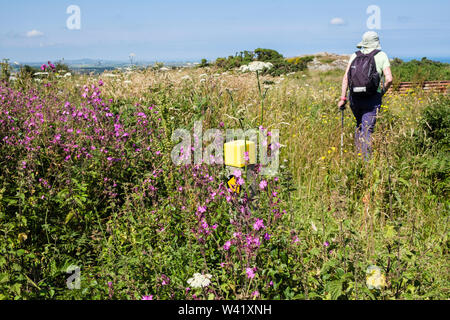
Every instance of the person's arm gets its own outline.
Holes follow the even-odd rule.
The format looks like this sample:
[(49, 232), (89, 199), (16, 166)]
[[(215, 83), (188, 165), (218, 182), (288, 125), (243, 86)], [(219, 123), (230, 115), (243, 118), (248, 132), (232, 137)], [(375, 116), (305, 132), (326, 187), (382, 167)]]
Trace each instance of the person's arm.
[(338, 105), (339, 108), (341, 108), (344, 106), (345, 106), (347, 100), (342, 99), (345, 98), (346, 98), (347, 94), (348, 86), (348, 74), (351, 64), (352, 63), (349, 63), (346, 70), (345, 74), (342, 81), (342, 87), (341, 96)]
[(388, 91), (391, 86), (393, 82), (393, 78), (392, 73), (390, 67), (386, 67), (383, 71), (385, 77), (385, 81), (384, 86), (382, 93), (383, 95)]

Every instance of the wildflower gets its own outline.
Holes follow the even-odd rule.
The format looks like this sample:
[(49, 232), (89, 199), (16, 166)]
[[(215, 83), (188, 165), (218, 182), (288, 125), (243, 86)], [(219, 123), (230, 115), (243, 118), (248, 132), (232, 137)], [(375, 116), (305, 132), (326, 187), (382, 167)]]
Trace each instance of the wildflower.
[(236, 178), (240, 178), (242, 174), (243, 173), (239, 170), (235, 170), (233, 173), (233, 174)]
[(144, 295), (143, 297), (142, 295), (142, 300), (153, 300), (153, 295)]
[(253, 272), (257, 269), (255, 268), (246, 268), (246, 272), (248, 280), (249, 279), (253, 279), (255, 277), (255, 273)]
[(366, 281), (366, 285), (367, 285), (369, 289), (376, 289), (378, 290), (386, 286), (385, 276), (381, 273), (381, 269), (378, 266), (372, 265), (367, 268), (366, 273), (367, 274)]
[(293, 242), (294, 244), (300, 242), (300, 241), (298, 237), (299, 236), (296, 236), (293, 238)]
[(236, 182), (237, 182), (238, 185), (242, 185), (246, 182), (241, 178), (238, 178)]
[(266, 241), (269, 241), (271, 237), (271, 235), (267, 233), (265, 233), (264, 238)]
[(197, 210), (200, 214), (201, 212), (201, 214), (206, 212), (206, 206), (199, 206)]
[(262, 180), (259, 185), (260, 189), (263, 190), (268, 186), (266, 185), (268, 185), (266, 180)]
[(328, 241), (326, 241), (323, 243), (324, 247), (328, 247), (330, 245)]
[(252, 297), (256, 298), (257, 297), (259, 296), (259, 292), (257, 291), (255, 291), (252, 293)]
[(231, 241), (227, 241), (224, 245), (224, 247), (223, 245), (224, 250), (228, 251), (230, 249), (231, 245)]
[(170, 278), (167, 276), (163, 274), (161, 277), (162, 279), (162, 283), (163, 287), (164, 285), (168, 285), (170, 282)]
[(45, 71), (47, 69), (47, 65), (43, 64), (40, 69), (43, 71)]
[(318, 230), (315, 224), (313, 223), (315, 222), (311, 222), (311, 226), (314, 232), (318, 232), (316, 231)]
[(199, 273), (195, 273), (191, 279), (190, 277), (187, 281), (187, 282), (191, 287), (196, 288), (202, 288), (206, 287), (211, 283), (210, 279), (212, 278), (212, 275), (210, 274), (203, 275)]
[(255, 223), (253, 225), (253, 229), (257, 231), (261, 230), (259, 229), (264, 229), (265, 227), (263, 223), (263, 220), (261, 219), (257, 219)]

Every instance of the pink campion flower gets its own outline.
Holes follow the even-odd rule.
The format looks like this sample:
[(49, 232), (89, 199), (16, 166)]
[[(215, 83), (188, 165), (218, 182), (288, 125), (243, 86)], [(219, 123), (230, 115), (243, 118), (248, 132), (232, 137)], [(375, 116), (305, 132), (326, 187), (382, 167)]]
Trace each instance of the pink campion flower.
[(202, 218), (201, 224), (202, 228), (206, 230), (207, 228), (208, 230), (209, 226), (207, 222), (203, 219)]
[(323, 243), (324, 247), (328, 247), (330, 245), (328, 241), (326, 241)]
[(44, 71), (47, 69), (47, 65), (43, 64), (41, 67), (41, 70)]
[(206, 211), (206, 206), (199, 206), (197, 210), (199, 213), (205, 213)]
[(259, 291), (255, 291), (252, 293), (252, 297), (258, 297), (259, 295)]
[(243, 173), (239, 170), (235, 170), (233, 173), (233, 174), (236, 178), (240, 178), (242, 174)]
[(260, 189), (263, 190), (267, 187), (268, 184), (266, 180), (262, 180), (259, 185)]
[(249, 279), (253, 279), (255, 277), (255, 273), (253, 272), (257, 269), (255, 268), (246, 268), (246, 272), (248, 280)]
[(250, 161), (249, 156), (249, 152), (244, 152), (244, 159), (247, 163), (248, 162)]
[(236, 182), (237, 182), (238, 185), (243, 185), (245, 183), (244, 179), (243, 179), (239, 177)]
[(299, 236), (296, 236), (293, 238), (293, 242), (294, 244), (300, 242), (300, 241), (298, 237)]
[(101, 86), (105, 85), (103, 84), (105, 83), (101, 80), (103, 79), (99, 79), (98, 85)]
[(259, 229), (264, 229), (265, 227), (262, 219), (257, 219), (255, 223), (253, 225), (253, 229), (257, 231), (261, 230)]
[(273, 286), (273, 281), (270, 281), (269, 284), (269, 286)]
[(144, 295), (143, 297), (142, 295), (142, 300), (153, 300), (153, 295)]
[(230, 249), (231, 245), (231, 241), (227, 241), (223, 246), (224, 250), (228, 251)]
[(146, 117), (145, 113), (143, 113), (141, 112), (137, 114), (139, 117), (146, 118)]
[(269, 241), (271, 237), (271, 235), (267, 233), (265, 233), (264, 238), (266, 241)]

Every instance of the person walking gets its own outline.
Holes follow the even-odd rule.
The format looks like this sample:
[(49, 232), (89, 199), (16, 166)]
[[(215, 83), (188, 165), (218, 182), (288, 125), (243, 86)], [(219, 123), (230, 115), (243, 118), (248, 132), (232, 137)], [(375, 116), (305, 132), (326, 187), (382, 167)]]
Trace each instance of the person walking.
[[(368, 31), (363, 35), (362, 40), (357, 46), (360, 50), (353, 54), (350, 58), (349, 63), (342, 81), (342, 94), (338, 106), (341, 110), (345, 110), (345, 105), (349, 100), (352, 112), (356, 120), (355, 141), (356, 150), (363, 156), (366, 161), (370, 160), (371, 150), (371, 136), (374, 130), (377, 115), (382, 103), (382, 97), (392, 84), (393, 79), (390, 67), (389, 59), (386, 53), (382, 51), (378, 34), (373, 31)], [(349, 90), (349, 95), (347, 99), (347, 90)]]

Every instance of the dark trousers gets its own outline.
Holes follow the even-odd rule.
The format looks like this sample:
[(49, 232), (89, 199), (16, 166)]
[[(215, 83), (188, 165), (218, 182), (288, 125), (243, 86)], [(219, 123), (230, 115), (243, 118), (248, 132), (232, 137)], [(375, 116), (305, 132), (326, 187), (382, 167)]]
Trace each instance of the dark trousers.
[(363, 155), (366, 161), (370, 160), (371, 150), (371, 134), (373, 133), (376, 122), (376, 118), (382, 103), (382, 96), (380, 92), (375, 95), (370, 97), (357, 97), (350, 95), (350, 107), (356, 120), (355, 141), (356, 150)]

